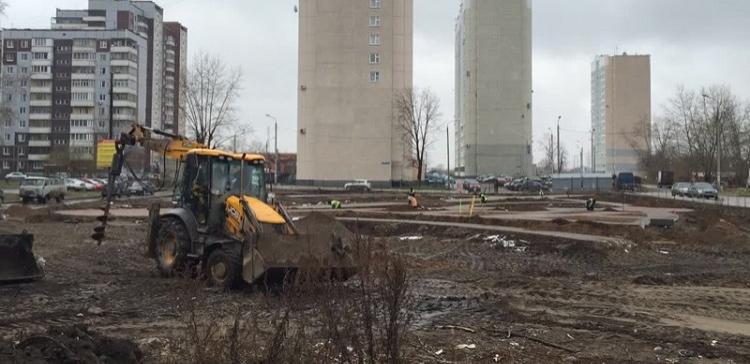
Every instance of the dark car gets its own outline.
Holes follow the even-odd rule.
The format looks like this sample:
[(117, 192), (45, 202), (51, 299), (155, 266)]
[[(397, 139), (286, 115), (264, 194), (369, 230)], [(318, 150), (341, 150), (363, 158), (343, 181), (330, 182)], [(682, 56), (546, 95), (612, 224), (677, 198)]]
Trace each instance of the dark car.
[(463, 181), (463, 189), (468, 192), (481, 192), (481, 184), (475, 179), (467, 179)]
[(676, 182), (678, 183), (673, 183), (671, 189), (671, 193), (673, 197), (679, 196), (683, 197), (687, 195), (689, 191), (690, 187), (691, 184), (687, 182)]
[(130, 196), (131, 195), (138, 195), (142, 196), (149, 195), (153, 195), (155, 190), (151, 185), (151, 184), (145, 181), (134, 181), (128, 187), (126, 191), (126, 195)]
[(699, 182), (691, 185), (688, 191), (688, 196), (695, 198), (715, 199), (718, 200), (719, 196), (718, 190), (714, 186), (709, 183), (703, 182)]
[(518, 188), (518, 191), (529, 192), (538, 192), (547, 190), (547, 189), (543, 181), (530, 179), (526, 179)]

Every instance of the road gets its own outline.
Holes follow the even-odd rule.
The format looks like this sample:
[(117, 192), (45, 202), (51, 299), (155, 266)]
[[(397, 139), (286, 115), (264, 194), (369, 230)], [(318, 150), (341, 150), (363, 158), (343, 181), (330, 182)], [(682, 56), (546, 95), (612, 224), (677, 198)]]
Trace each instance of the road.
[(670, 190), (661, 190), (659, 191), (634, 193), (637, 195), (669, 199), (675, 199), (713, 205), (719, 205), (739, 207), (750, 208), (750, 197), (728, 196), (721, 196), (719, 200), (682, 197), (672, 197)]

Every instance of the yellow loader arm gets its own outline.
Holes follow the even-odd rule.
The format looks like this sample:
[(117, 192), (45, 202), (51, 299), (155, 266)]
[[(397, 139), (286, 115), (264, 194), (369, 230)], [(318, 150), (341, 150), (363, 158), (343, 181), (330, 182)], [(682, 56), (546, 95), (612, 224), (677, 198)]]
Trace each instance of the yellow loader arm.
[[(152, 152), (159, 153), (171, 159), (178, 159), (192, 149), (204, 148), (208, 148), (206, 145), (190, 140), (183, 136), (170, 133), (160, 130), (151, 128), (135, 123), (127, 133), (122, 133), (119, 139), (115, 141), (115, 152), (108, 177), (106, 205), (104, 208), (104, 215), (98, 218), (102, 224), (94, 228), (94, 233), (91, 237), (100, 244), (104, 238), (107, 223), (109, 215), (109, 211), (112, 200), (112, 192), (115, 183), (115, 179), (121, 174), (124, 161), (124, 150), (126, 146), (141, 146)], [(164, 138), (156, 138), (153, 136), (160, 136)]]

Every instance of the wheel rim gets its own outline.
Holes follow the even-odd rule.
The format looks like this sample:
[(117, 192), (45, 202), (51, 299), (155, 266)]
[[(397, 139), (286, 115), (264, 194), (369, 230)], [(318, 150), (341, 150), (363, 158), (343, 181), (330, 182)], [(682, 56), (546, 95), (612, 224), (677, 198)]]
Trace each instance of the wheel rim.
[(162, 242), (160, 246), (160, 251), (162, 260), (166, 266), (172, 266), (176, 259), (176, 252), (177, 240), (175, 234), (169, 234)]
[(215, 281), (220, 282), (222, 282), (226, 280), (227, 272), (227, 265), (223, 262), (217, 262), (211, 266), (211, 274)]

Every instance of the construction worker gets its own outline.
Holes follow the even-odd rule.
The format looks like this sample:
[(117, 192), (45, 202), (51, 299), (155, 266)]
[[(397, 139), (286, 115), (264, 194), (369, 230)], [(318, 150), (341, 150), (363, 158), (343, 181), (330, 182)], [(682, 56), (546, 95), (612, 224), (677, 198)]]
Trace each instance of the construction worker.
[(336, 200), (330, 200), (329, 203), (332, 209), (341, 209), (342, 207), (342, 205), (340, 201)]
[(484, 192), (481, 192), (480, 195), (479, 194), (481, 204), (485, 204), (487, 202), (487, 198)]
[(408, 203), (410, 207), (415, 208), (415, 209), (420, 207), (416, 194), (413, 189), (410, 189), (409, 193), (408, 194)]
[(586, 202), (586, 209), (589, 211), (594, 211), (594, 208), (595, 210), (597, 200), (594, 198), (589, 198)]

